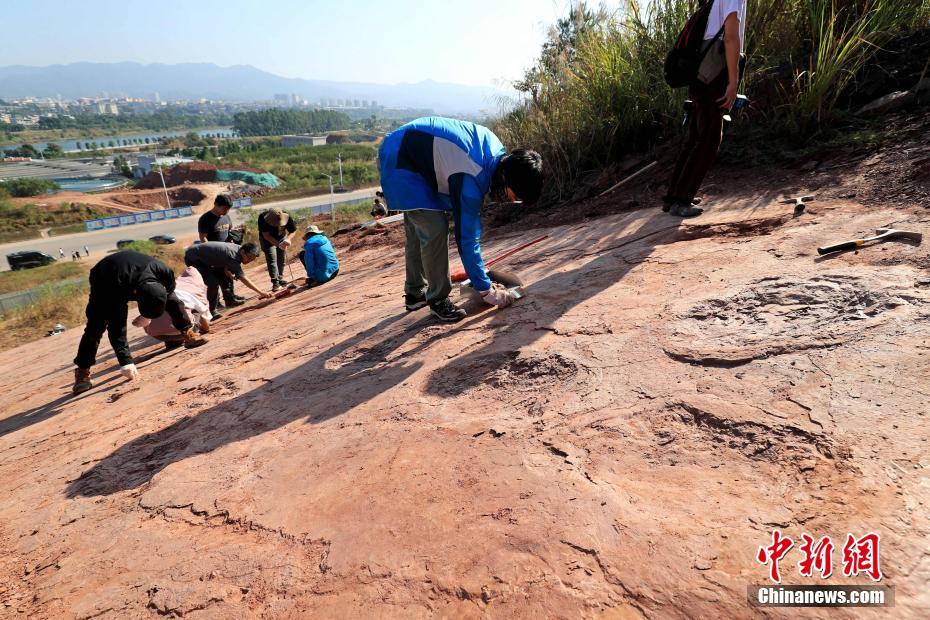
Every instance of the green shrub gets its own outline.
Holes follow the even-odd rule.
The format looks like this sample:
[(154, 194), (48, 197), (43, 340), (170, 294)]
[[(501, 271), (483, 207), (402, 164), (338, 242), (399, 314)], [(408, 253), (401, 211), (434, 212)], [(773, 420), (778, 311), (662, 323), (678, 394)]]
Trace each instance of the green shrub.
[[(678, 132), (686, 90), (671, 90), (664, 82), (663, 63), (693, 4), (683, 0), (630, 0), (615, 14), (588, 11), (583, 2), (576, 5), (568, 17), (558, 21), (537, 62), (515, 86), (524, 96), (514, 110), (492, 124), (508, 148), (535, 148), (542, 153), (548, 170), (547, 195), (553, 199), (569, 198), (590, 172), (602, 170), (629, 153), (644, 152)], [(801, 144), (838, 118), (837, 101), (860, 69), (890, 37), (929, 23), (930, 0), (859, 0), (842, 3), (842, 10), (834, 0), (760, 0), (749, 3), (746, 30), (747, 71), (743, 88), (753, 100), (753, 109), (743, 114), (757, 127), (762, 124), (772, 136), (790, 135)]]
[(4, 188), (9, 195), (16, 197), (31, 197), (49, 193), (61, 188), (56, 182), (45, 179), (21, 178), (19, 179), (14, 179), (4, 182)]

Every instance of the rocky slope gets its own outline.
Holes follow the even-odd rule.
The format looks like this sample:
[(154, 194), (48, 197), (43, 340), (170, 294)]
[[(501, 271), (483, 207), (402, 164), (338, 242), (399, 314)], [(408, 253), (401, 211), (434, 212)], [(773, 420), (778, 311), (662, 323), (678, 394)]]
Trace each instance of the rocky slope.
[[(708, 191), (708, 214), (684, 223), (648, 207), (649, 182), (533, 225), (500, 229), (487, 245), (489, 255), (545, 233), (551, 236), (507, 263), (527, 280), (527, 297), (503, 312), (474, 306), (463, 323), (446, 327), (402, 308), (403, 254), (400, 245), (356, 245), (333, 284), (269, 304), (253, 302), (220, 321), (208, 347), (166, 353), (139, 332), (131, 332), (144, 382), (124, 382), (105, 343), (91, 393), (70, 398), (70, 363), (80, 330), (0, 354), (0, 495), (0, 615), (7, 617), (495, 617), (751, 617), (762, 613), (748, 606), (746, 585), (766, 583), (767, 569), (754, 559), (775, 528), (792, 537), (880, 533), (884, 583), (897, 587), (896, 607), (875, 615), (921, 619), (930, 611), (928, 400), (930, 396), (930, 266), (926, 246), (888, 244), (830, 258), (817, 258), (816, 246), (862, 235), (880, 226), (928, 229), (930, 205), (876, 199), (883, 178), (868, 180), (879, 164), (860, 163), (827, 171), (717, 171)], [(778, 198), (812, 191), (819, 196), (799, 218)], [(818, 583), (799, 577), (795, 554), (781, 564), (785, 583)], [(604, 216), (599, 205), (623, 202), (636, 195), (641, 208)], [(805, 617), (855, 617), (855, 610), (801, 610)], [(884, 156), (922, 158), (918, 141), (911, 152), (899, 145)], [(770, 618), (800, 615), (793, 610), (767, 610)], [(829, 583), (870, 583), (834, 576)]]

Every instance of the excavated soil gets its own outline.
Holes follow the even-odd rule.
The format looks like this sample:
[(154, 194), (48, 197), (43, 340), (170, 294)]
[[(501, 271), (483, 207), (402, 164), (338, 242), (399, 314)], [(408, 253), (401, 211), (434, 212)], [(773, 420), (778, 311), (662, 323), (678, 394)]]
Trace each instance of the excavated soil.
[[(830, 174), (718, 169), (708, 185), (706, 215), (683, 223), (654, 208), (655, 179), (595, 202), (613, 214), (590, 218), (584, 203), (555, 212), (553, 225), (499, 227), (485, 244), (489, 256), (547, 233), (549, 237), (505, 263), (525, 280), (526, 297), (503, 311), (467, 303), (468, 317), (458, 325), (437, 324), (425, 310), (407, 314), (403, 307), (403, 250), (401, 242), (343, 248), (340, 276), (328, 284), (272, 303), (252, 301), (227, 313), (202, 349), (167, 351), (131, 326), (130, 337), (143, 380), (130, 384), (120, 376), (108, 345), (102, 345), (91, 392), (70, 397), (71, 363), (80, 329), (0, 354), (0, 495), (0, 616), (12, 618), (447, 617), (853, 618), (865, 615), (856, 609), (751, 609), (746, 586), (766, 583), (769, 570), (754, 559), (775, 528), (792, 537), (880, 533), (883, 584), (896, 587), (896, 607), (872, 611), (868, 617), (925, 618), (930, 612), (928, 399), (930, 395), (930, 288), (926, 246), (891, 243), (829, 258), (817, 257), (816, 246), (858, 236), (885, 225), (926, 231), (930, 205), (836, 198), (850, 191), (879, 193), (870, 167), (853, 166)], [(786, 584), (818, 584), (799, 575), (797, 546), (780, 566)], [(814, 192), (819, 196), (799, 218), (778, 197)], [(872, 583), (866, 578), (842, 578), (840, 548), (829, 584)], [(253, 268), (255, 280), (267, 282), (263, 267)]]
[[(141, 189), (121, 190), (92, 194), (77, 192), (60, 192), (43, 200), (47, 203), (74, 203), (86, 205), (106, 213), (135, 213), (166, 208), (165, 190), (159, 185), (158, 189)], [(201, 205), (211, 205), (216, 195), (226, 190), (225, 184), (201, 184), (169, 189), (168, 192), (173, 206), (179, 203), (192, 205), (196, 208)], [(13, 199), (17, 205), (35, 204), (39, 199), (34, 197)]]

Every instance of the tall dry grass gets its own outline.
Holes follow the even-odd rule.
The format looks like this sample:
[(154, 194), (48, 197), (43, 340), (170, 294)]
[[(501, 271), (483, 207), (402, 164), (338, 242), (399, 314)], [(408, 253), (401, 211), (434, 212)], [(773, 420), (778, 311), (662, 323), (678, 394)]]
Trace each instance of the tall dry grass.
[[(684, 0), (629, 0), (615, 13), (586, 11), (584, 3), (576, 4), (570, 16), (553, 29), (538, 62), (515, 87), (524, 94), (512, 111), (494, 123), (494, 128), (507, 145), (535, 148), (542, 153), (549, 171), (547, 193), (552, 200), (565, 200), (591, 175), (617, 161), (625, 154), (643, 152), (677, 132), (686, 91), (670, 89), (665, 83), (662, 70), (665, 57), (695, 3)], [(773, 133), (794, 135), (799, 139), (816, 134), (818, 129), (836, 120), (838, 101), (852, 79), (890, 37), (930, 24), (930, 0), (754, 0), (749, 3), (745, 50), (749, 61), (743, 87), (753, 100), (752, 121), (769, 127)]]

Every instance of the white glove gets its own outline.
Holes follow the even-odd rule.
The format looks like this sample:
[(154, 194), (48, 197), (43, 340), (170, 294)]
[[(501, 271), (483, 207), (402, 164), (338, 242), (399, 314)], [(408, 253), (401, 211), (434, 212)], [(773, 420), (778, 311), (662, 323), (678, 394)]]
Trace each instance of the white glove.
[(291, 244), (290, 240), (286, 239), (284, 239), (278, 244), (278, 248), (284, 251), (288, 248)]
[(493, 285), (489, 290), (480, 293), (484, 302), (490, 305), (494, 305), (500, 308), (504, 308), (509, 306), (516, 300), (510, 291), (498, 285)]
[(139, 373), (134, 363), (123, 366), (120, 368), (122, 375), (131, 381), (139, 380)]

